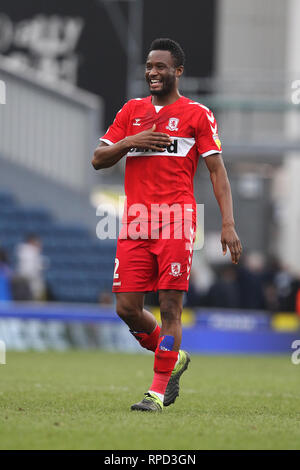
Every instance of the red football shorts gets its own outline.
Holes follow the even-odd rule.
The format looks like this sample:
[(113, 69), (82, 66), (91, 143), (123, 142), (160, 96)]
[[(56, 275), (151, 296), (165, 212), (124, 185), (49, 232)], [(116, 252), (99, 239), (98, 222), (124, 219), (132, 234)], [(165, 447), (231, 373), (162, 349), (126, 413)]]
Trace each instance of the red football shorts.
[(196, 228), (194, 222), (187, 222), (175, 221), (164, 225), (158, 222), (153, 223), (147, 222), (136, 224), (124, 224), (120, 232), (117, 245), (112, 292), (143, 292), (170, 289), (187, 291), (189, 282)]

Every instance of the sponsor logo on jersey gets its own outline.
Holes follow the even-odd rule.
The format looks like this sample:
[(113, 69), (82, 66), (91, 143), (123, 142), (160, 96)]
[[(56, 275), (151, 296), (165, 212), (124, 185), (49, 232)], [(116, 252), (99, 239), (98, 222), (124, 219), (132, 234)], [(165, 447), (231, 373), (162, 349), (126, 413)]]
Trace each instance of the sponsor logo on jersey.
[(212, 112), (211, 111), (208, 113), (206, 113), (206, 115), (209, 121), (211, 122), (210, 127), (213, 134), (214, 135), (218, 134), (217, 133), (217, 123), (215, 122), (215, 118)]
[(212, 112), (206, 114), (209, 121), (213, 124), (215, 120), (214, 116)]
[[(177, 153), (178, 151), (178, 141), (176, 140), (174, 140), (172, 144), (170, 146), (166, 147), (165, 148), (168, 153)], [(136, 147), (130, 149), (130, 153), (152, 153), (154, 152), (150, 149), (144, 148)]]
[(185, 157), (191, 149), (195, 144), (195, 138), (185, 138), (177, 137), (179, 138), (174, 138), (172, 144), (165, 148), (161, 151), (154, 151), (150, 149), (143, 148), (137, 147), (131, 148), (127, 155), (127, 156), (131, 157), (142, 156), (157, 156), (172, 155), (178, 157)]
[(140, 120), (141, 122), (141, 119), (139, 118), (135, 118), (135, 123), (134, 121), (133, 126), (140, 126), (141, 124)]
[(178, 127), (179, 119), (177, 118), (170, 118), (169, 121), (168, 126), (166, 126), (166, 130), (167, 129), (171, 131), (178, 131)]
[(175, 277), (178, 277), (182, 275), (181, 270), (181, 264), (179, 263), (171, 263), (171, 272), (169, 272), (169, 274)]

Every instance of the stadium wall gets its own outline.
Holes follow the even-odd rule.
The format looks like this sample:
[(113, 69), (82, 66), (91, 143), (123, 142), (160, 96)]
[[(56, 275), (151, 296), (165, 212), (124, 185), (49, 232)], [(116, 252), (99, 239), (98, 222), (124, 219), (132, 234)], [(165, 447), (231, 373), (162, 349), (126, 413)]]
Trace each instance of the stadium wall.
[(82, 225), (89, 229), (90, 233), (96, 237), (96, 225), (97, 223), (96, 210), (90, 203), (90, 197), (88, 193), (68, 187), (61, 183), (22, 166), (16, 163), (3, 158), (0, 153), (0, 163), (1, 167), (0, 176), (0, 184), (1, 190), (14, 195), (23, 206), (28, 206), (33, 207), (37, 206), (50, 211), (53, 216), (61, 223), (69, 223)]
[[(60, 304), (2, 303), (0, 307), (0, 340), (4, 341), (7, 350), (45, 350), (49, 349), (64, 350), (71, 348), (99, 348), (113, 351), (138, 352), (142, 351), (139, 345), (129, 333), (126, 325), (120, 321), (112, 307), (101, 307), (97, 305)], [(185, 309), (183, 313), (183, 334), (182, 347), (190, 352), (202, 354), (292, 354), (292, 343), (300, 338), (300, 318), (295, 314), (277, 314), (273, 316), (265, 312), (253, 311), (246, 311), (207, 309)], [(152, 309), (154, 315), (159, 316), (159, 310)]]
[(88, 193), (92, 181), (95, 176), (90, 164), (91, 158), (99, 136), (99, 131), (102, 127), (101, 116), (103, 109), (100, 97), (81, 90), (72, 85), (62, 81), (53, 83), (40, 78), (30, 69), (16, 70), (12, 59), (8, 57), (1, 57), (0, 76), (6, 85), (6, 104), (1, 106), (0, 123), (0, 153), (3, 158), (59, 183), (69, 188)]

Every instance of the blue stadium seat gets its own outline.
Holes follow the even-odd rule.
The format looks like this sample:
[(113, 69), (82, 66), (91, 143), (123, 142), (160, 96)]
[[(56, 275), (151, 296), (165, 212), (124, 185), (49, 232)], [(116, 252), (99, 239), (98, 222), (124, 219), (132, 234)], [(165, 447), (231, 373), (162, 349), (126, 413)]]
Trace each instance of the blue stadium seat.
[(0, 207), (9, 206), (16, 204), (16, 201), (13, 195), (9, 193), (1, 191), (0, 192)]
[(15, 251), (17, 244), (21, 242), (28, 233), (35, 233), (39, 235), (43, 244), (43, 254), (49, 259), (49, 267), (46, 272), (46, 279), (53, 296), (56, 301), (81, 302), (98, 302), (99, 296), (102, 291), (111, 291), (112, 280), (116, 247), (116, 240), (95, 240), (84, 226), (58, 223), (47, 210), (42, 207), (24, 207), (20, 205), (13, 195), (5, 192), (0, 192), (0, 246), (6, 250), (11, 261), (15, 260)]

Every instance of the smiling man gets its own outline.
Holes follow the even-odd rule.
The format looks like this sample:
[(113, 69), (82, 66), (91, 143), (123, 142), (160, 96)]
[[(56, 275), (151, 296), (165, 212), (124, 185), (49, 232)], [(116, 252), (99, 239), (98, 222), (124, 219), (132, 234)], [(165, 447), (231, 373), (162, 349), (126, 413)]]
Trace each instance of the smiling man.
[[(187, 368), (190, 361), (189, 354), (180, 349), (182, 331), (181, 320), (183, 293), (188, 290), (196, 225), (196, 205), (193, 188), (193, 181), (199, 157), (203, 157), (210, 174), (215, 196), (219, 204), (222, 220), (221, 244), (224, 255), (229, 247), (233, 264), (237, 264), (241, 254), (241, 244), (235, 230), (230, 186), (221, 154), (221, 146), (213, 113), (205, 106), (180, 95), (178, 88), (179, 81), (184, 69), (184, 53), (179, 44), (170, 39), (156, 39), (151, 45), (146, 62), (145, 75), (151, 96), (131, 100), (124, 105), (95, 150), (92, 164), (96, 170), (111, 167), (126, 155), (125, 190), (127, 201), (124, 212), (123, 226), (118, 240), (113, 285), (113, 290), (116, 294), (116, 312), (129, 327), (130, 331), (143, 347), (155, 352), (153, 381), (141, 402), (132, 405), (131, 409), (139, 411), (162, 411), (164, 406), (172, 405), (179, 394), (179, 381), (182, 374)], [(144, 308), (144, 294), (149, 291), (158, 291), (161, 316), (161, 329), (151, 313)]]

